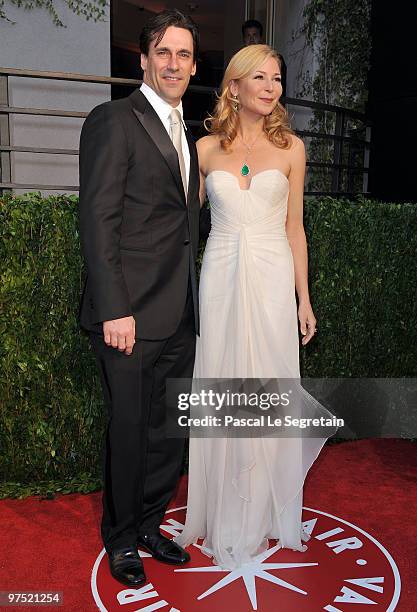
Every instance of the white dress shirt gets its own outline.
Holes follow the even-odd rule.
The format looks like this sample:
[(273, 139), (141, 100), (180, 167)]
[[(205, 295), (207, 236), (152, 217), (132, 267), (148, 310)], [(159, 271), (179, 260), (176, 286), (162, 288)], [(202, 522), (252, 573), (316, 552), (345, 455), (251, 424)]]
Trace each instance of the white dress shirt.
[[(141, 91), (153, 108), (167, 131), (168, 135), (170, 134), (170, 114), (174, 108), (166, 102), (150, 87), (146, 83), (142, 83), (140, 89)], [(183, 118), (183, 113), (182, 102), (175, 108), (180, 112), (182, 122), (182, 127), (183, 125), (181, 142), (187, 178), (187, 185), (189, 185), (190, 163), (190, 156), (187, 139), (185, 133), (186, 127)]]

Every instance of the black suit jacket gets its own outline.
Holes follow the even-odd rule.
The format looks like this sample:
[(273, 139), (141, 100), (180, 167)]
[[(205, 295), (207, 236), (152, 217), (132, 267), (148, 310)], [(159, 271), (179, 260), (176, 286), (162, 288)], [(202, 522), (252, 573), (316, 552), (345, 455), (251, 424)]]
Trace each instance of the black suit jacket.
[(133, 315), (136, 322), (136, 338), (154, 340), (167, 338), (175, 332), (183, 314), (189, 285), (191, 286), (197, 334), (199, 329), (198, 306), (195, 266), (198, 248), (199, 214), (199, 178), (197, 153), (190, 129), (186, 130), (190, 156), (190, 173), (187, 203), (185, 197), (176, 150), (158, 116), (141, 91), (137, 90), (125, 99), (104, 103), (93, 109), (83, 125), (80, 142), (80, 199), (79, 203), (81, 244), (87, 267), (87, 278), (80, 309), (81, 325), (85, 330), (102, 333), (102, 321)]

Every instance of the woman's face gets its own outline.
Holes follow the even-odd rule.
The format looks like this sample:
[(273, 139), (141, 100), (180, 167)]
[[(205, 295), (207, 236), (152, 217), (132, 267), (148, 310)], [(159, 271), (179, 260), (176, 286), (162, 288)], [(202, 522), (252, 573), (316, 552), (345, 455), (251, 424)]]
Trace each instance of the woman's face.
[(282, 94), (281, 75), (278, 62), (275, 58), (271, 57), (266, 60), (258, 69), (254, 71), (247, 77), (231, 82), (230, 87), (231, 94), (238, 96), (239, 110), (261, 115), (266, 116), (272, 112), (277, 104)]

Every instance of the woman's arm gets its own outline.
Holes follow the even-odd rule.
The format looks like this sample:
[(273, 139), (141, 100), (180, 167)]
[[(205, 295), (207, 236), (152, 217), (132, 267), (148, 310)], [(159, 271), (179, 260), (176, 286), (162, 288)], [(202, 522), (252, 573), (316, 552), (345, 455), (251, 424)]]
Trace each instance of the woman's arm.
[(305, 170), (305, 149), (303, 141), (297, 137), (293, 137), (293, 143), (290, 152), (290, 158), (291, 168), (289, 178), (289, 195), (286, 228), (287, 237), (293, 254), (296, 290), (299, 304), (298, 314), (300, 323), (300, 330), (304, 337), (302, 341), (303, 345), (307, 344), (314, 334), (316, 329), (316, 320), (310, 302), (308, 283), (308, 262), (307, 245), (303, 222), (303, 201)]
[(205, 201), (206, 194), (205, 183), (205, 178), (207, 174), (207, 153), (209, 146), (210, 137), (203, 137), (197, 141), (196, 145), (197, 149), (199, 165), (200, 185), (199, 193), (200, 201), (200, 207), (202, 207)]
[(205, 175), (201, 172), (201, 168), (199, 173), (200, 177), (199, 197), (200, 201), (200, 208), (202, 208), (204, 204), (206, 198), (205, 179)]
[(200, 196), (200, 220), (199, 225), (200, 239), (206, 241), (209, 235), (211, 228), (211, 213), (209, 208), (204, 206), (206, 197), (205, 180), (207, 173), (207, 154), (210, 142), (212, 138), (210, 137), (204, 137), (197, 142), (197, 149), (199, 161), (200, 183), (199, 198)]

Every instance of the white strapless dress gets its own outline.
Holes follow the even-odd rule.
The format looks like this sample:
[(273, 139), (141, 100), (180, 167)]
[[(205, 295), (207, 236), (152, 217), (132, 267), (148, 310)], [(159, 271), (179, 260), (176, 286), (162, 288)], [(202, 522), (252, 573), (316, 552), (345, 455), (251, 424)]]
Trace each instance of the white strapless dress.
[[(285, 175), (276, 168), (260, 172), (252, 177), (249, 190), (242, 190), (234, 174), (220, 170), (213, 171), (207, 176), (206, 185), (210, 202), (212, 227), (203, 258), (200, 282), (200, 336), (197, 340), (194, 378), (284, 378), (299, 379), (299, 343), (293, 260), (285, 229), (289, 184)], [(277, 539), (282, 547), (302, 551), (308, 548), (302, 543), (309, 539), (301, 528), (302, 488), (306, 474), (322, 448), (326, 438), (190, 438), (187, 515), (184, 530), (174, 540), (184, 547), (204, 538), (202, 551), (213, 558), (214, 563), (226, 569), (232, 569), (250, 561), (269, 547), (268, 539)], [(307, 396), (302, 416), (327, 417), (333, 416), (311, 397)]]

